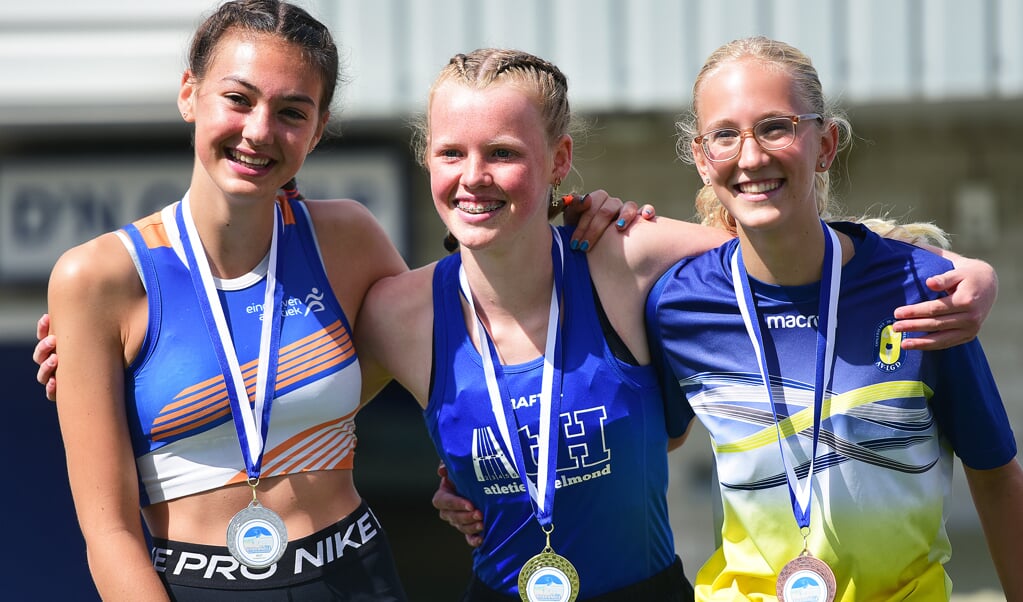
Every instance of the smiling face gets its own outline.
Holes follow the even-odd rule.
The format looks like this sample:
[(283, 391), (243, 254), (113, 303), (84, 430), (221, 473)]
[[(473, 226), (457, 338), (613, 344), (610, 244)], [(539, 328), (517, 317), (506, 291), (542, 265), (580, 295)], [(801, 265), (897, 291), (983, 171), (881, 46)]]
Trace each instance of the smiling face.
[(187, 121), (195, 123), (194, 143), (197, 162), (192, 189), (214, 187), (227, 197), (248, 198), (272, 198), (279, 187), (296, 174), (322, 134), (328, 114), (319, 104), (324, 90), (321, 76), (304, 58), (299, 47), (268, 34), (237, 30), (226, 33), (218, 42), (208, 69), (202, 80), (197, 82), (190, 72), (184, 75), (178, 101), (179, 108)]
[[(837, 133), (834, 127), (820, 125), (816, 120), (806, 120), (797, 125), (795, 140), (790, 147), (774, 151), (764, 151), (753, 137), (745, 137), (737, 158), (721, 162), (710, 162), (699, 145), (693, 144), (693, 151), (699, 173), (711, 183), (717, 196), (736, 222), (740, 232), (768, 231), (781, 227), (805, 229), (819, 220), (813, 181), (822, 161), (829, 166), (837, 148)], [(810, 113), (812, 109), (798, 97), (791, 73), (763, 60), (746, 58), (726, 62), (705, 77), (698, 88), (695, 105), (700, 133), (727, 127), (746, 130), (764, 118)]]
[(449, 81), (437, 87), (432, 94), (429, 111), (429, 130), (425, 155), (435, 207), (447, 227), (464, 248), (476, 249), (502, 239), (512, 244), (520, 240), (522, 225), (533, 225), (534, 231), (546, 235), (547, 213), (551, 182), (566, 176), (571, 160), (571, 139), (564, 135), (552, 145), (547, 138), (543, 120), (537, 101), (521, 87), (510, 83), (496, 83), (481, 89)]

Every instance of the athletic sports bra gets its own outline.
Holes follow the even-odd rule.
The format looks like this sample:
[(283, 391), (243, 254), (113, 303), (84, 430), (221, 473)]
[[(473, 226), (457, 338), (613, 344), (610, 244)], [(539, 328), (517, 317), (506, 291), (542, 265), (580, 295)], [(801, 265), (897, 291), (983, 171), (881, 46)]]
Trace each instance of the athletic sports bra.
[[(149, 326), (137, 358), (126, 370), (127, 414), (140, 485), (140, 499), (143, 506), (246, 481), (247, 476), (221, 370), (203, 319), (174, 219), (182, 204), (175, 203), (118, 231), (132, 255), (148, 295)], [(307, 210), (301, 201), (277, 199), (284, 218), (284, 232), (278, 243), (283, 249), (277, 275), (284, 288), (279, 365), (261, 476), (268, 477), (308, 471), (351, 469), (356, 439), (353, 419), (360, 404), (361, 374), (346, 316), (330, 288)], [(216, 282), (249, 395), (254, 392), (267, 259), (246, 276)]]

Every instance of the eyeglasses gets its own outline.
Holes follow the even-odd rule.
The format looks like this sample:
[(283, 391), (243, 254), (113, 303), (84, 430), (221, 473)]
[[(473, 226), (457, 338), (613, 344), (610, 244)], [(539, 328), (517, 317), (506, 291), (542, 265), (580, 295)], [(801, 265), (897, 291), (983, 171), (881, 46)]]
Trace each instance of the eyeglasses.
[(693, 141), (702, 146), (705, 155), (710, 161), (717, 162), (730, 161), (738, 156), (744, 138), (753, 137), (764, 151), (777, 151), (789, 147), (795, 140), (797, 124), (804, 120), (816, 120), (823, 124), (823, 117), (815, 113), (776, 117), (764, 119), (754, 124), (752, 128), (742, 130), (734, 128), (721, 128), (697, 136)]

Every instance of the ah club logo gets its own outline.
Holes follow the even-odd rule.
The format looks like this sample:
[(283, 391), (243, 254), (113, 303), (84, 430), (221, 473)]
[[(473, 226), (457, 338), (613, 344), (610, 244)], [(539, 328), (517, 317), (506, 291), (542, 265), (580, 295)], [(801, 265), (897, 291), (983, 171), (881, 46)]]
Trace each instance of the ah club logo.
[[(560, 414), (560, 439), (555, 488), (573, 485), (611, 474), (611, 452), (606, 446), (604, 429), (607, 413), (603, 405)], [(484, 488), (484, 492), (490, 495), (524, 492), (524, 488), (519, 477), (512, 452), (507, 450), (495, 427), (489, 426), (474, 428), (472, 435), (472, 447), (473, 463), (478, 482), (495, 482)], [(526, 473), (534, 480), (537, 474), (538, 436), (536, 425), (526, 425), (511, 436), (519, 436), (522, 442)]]
[(873, 346), (875, 355), (874, 364), (878, 369), (884, 372), (893, 372), (901, 367), (901, 344), (904, 334), (893, 331), (892, 326), (894, 319), (889, 319), (880, 323), (875, 331)]

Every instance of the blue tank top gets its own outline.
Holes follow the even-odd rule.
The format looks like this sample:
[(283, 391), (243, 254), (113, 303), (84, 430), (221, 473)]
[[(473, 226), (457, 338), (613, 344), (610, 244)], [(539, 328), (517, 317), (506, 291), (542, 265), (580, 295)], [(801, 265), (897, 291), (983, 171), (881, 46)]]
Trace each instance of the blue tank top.
[[(598, 595), (648, 578), (671, 565), (675, 556), (667, 508), (667, 435), (656, 375), (652, 367), (628, 365), (614, 357), (603, 336), (585, 254), (570, 252), (565, 255), (563, 319), (564, 375), (551, 547), (572, 562), (580, 574), (580, 598)], [(520, 567), (543, 548), (546, 540), (535, 517), (529, 496), (514, 470), (513, 453), (504, 447), (490, 404), (479, 351), (475, 349), (465, 325), (458, 279), (460, 256), (456, 253), (438, 262), (433, 281), (434, 319), (434, 378), (425, 417), (430, 435), (459, 492), (470, 499), (484, 514), (484, 543), (472, 553), (475, 576), (494, 590), (515, 595)], [(528, 476), (535, 482), (539, 402), (543, 357), (522, 364), (503, 366), (510, 397), (507, 408), (515, 413)], [(559, 227), (566, 249), (571, 231)]]
[[(123, 229), (146, 288), (149, 314), (148, 330), (136, 359), (126, 371), (127, 414), (140, 485), (142, 506), (245, 481), (247, 476), (221, 370), (203, 319), (174, 220), (182, 204), (176, 203)], [(302, 202), (278, 199), (284, 218), (283, 253), (277, 274), (285, 289), (278, 373), (261, 475), (267, 477), (309, 471), (351, 468), (356, 440), (353, 419), (360, 402), (361, 376), (346, 317), (327, 280), (309, 218)], [(218, 283), (218, 290), (249, 394), (254, 392), (267, 261), (247, 275)]]

